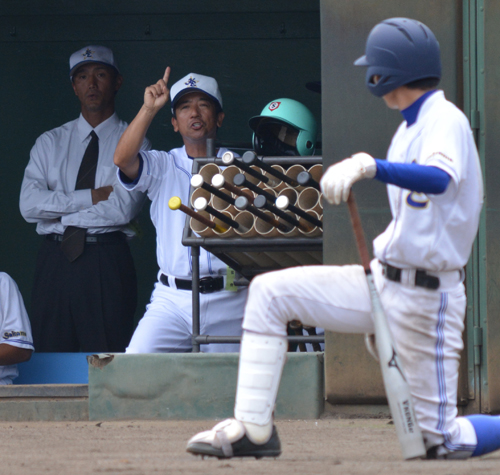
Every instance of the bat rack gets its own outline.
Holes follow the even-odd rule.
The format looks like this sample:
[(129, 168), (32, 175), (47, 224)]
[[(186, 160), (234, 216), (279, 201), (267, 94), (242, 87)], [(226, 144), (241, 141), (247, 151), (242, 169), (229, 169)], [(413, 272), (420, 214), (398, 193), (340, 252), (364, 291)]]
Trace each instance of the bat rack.
[[(200, 303), (199, 296), (200, 268), (199, 257), (201, 248), (213, 254), (230, 267), (235, 270), (237, 277), (234, 284), (247, 286), (252, 278), (262, 273), (298, 265), (322, 265), (322, 256), (323, 242), (322, 235), (318, 237), (282, 237), (276, 238), (254, 237), (250, 238), (238, 237), (223, 238), (219, 237), (202, 237), (195, 234), (190, 227), (190, 217), (186, 215), (186, 220), (183, 232), (182, 244), (191, 247), (192, 265), (192, 281), (193, 285), (192, 298), (192, 313), (193, 319), (192, 340), (193, 352), (200, 352), (200, 344), (225, 343), (240, 343), (241, 336), (213, 336), (200, 334)], [(263, 158), (269, 164), (277, 164), (285, 167), (300, 163), (306, 167), (322, 163), (322, 156), (300, 157), (284, 156)], [(324, 335), (289, 335), (288, 340), (292, 344), (309, 343), (324, 343)], [(214, 163), (220, 166), (224, 166), (220, 158), (196, 158), (193, 162), (193, 174), (197, 173), (205, 164)]]

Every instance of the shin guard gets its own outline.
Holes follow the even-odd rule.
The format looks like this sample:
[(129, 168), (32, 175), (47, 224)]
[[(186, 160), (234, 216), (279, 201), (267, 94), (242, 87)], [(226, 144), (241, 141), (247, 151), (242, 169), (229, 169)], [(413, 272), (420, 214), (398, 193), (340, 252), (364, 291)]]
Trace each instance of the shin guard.
[[(235, 410), (235, 418), (247, 425), (249, 429), (249, 437), (255, 432), (256, 443), (263, 443), (265, 438), (271, 437), (272, 427), (272, 416), (282, 372), (286, 359), (286, 354), (288, 346), (286, 337), (265, 335), (244, 331), (242, 339), (240, 355)], [(267, 426), (270, 430), (258, 431), (251, 430), (252, 425), (261, 426)]]

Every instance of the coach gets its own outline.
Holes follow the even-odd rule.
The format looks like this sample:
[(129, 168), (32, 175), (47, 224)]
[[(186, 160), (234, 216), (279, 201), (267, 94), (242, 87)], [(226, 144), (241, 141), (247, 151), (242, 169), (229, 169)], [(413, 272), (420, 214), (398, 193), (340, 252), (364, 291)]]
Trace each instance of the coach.
[[(22, 185), (20, 199), (20, 210), (26, 221), (37, 224), (36, 232), (44, 237), (37, 260), (31, 306), (34, 343), (38, 352), (123, 352), (133, 332), (133, 319), (137, 301), (137, 289), (135, 269), (127, 241), (135, 233), (128, 225), (139, 212), (145, 197), (141, 192), (128, 193), (118, 185), (113, 161), (114, 150), (127, 124), (119, 119), (115, 112), (115, 97), (123, 82), (112, 51), (102, 46), (87, 46), (70, 56), (70, 78), (73, 89), (80, 102), (81, 112), (79, 118), (41, 135), (32, 149)], [(150, 146), (146, 139), (141, 146)]]

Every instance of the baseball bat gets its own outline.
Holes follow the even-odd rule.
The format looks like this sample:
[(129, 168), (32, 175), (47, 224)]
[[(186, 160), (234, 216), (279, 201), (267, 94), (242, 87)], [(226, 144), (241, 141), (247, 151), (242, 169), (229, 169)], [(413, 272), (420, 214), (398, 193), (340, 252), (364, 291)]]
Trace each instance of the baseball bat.
[(194, 211), (188, 207), (182, 204), (180, 197), (171, 197), (168, 203), (170, 209), (175, 210), (181, 210), (186, 214), (202, 223), (206, 226), (211, 228), (220, 233), (224, 233), (227, 229), (223, 227), (218, 225), (212, 221), (205, 217)]
[(265, 213), (251, 205), (246, 197), (242, 196), (235, 199), (235, 207), (240, 210), (246, 210), (250, 212), (259, 218), (265, 221), (284, 232), (288, 232), (292, 229), (283, 223), (269, 215)]
[(223, 188), (232, 193), (238, 196), (243, 196), (247, 198), (252, 204), (253, 202), (254, 196), (249, 192), (245, 190), (241, 190), (241, 189), (228, 182), (222, 174), (217, 174), (212, 177), (212, 186), (218, 189)]
[(205, 211), (217, 218), (221, 221), (236, 229), (240, 230), (240, 232), (244, 233), (249, 231), (249, 229), (239, 223), (235, 221), (231, 218), (216, 210), (208, 204), (206, 198), (200, 197), (195, 200), (194, 207), (199, 211)]
[(320, 186), (318, 182), (314, 180), (309, 172), (305, 171), (302, 172), (297, 175), (297, 181), (301, 186), (308, 187), (312, 187), (321, 192)]
[(266, 184), (271, 187), (272, 187), (280, 183), (269, 177), (264, 175), (242, 161), (237, 159), (231, 151), (228, 151), (223, 154), (222, 159), (223, 164), (227, 166), (233, 164), (237, 166), (243, 170), (249, 175)]
[(386, 316), (376, 289), (370, 267), (370, 258), (354, 196), (351, 190), (347, 203), (358, 250), (366, 276), (369, 289), (375, 332), (376, 346), (387, 398), (404, 459), (422, 458), (426, 456), (426, 451), (422, 435), (415, 415), (411, 393), (389, 329)]
[(259, 195), (263, 196), (269, 201), (274, 203), (277, 198), (269, 193), (250, 182), (246, 178), (243, 174), (236, 174), (233, 179), (233, 185), (241, 187), (246, 187), (253, 191)]
[(242, 162), (249, 166), (255, 165), (265, 171), (279, 180), (284, 182), (296, 188), (299, 184), (297, 182), (286, 175), (275, 169), (270, 165), (259, 159), (256, 153), (252, 151), (248, 151), (243, 154), (242, 158)]
[(295, 218), (286, 213), (267, 201), (264, 195), (260, 194), (255, 198), (254, 202), (254, 206), (259, 209), (264, 208), (270, 211), (276, 215), (294, 226), (299, 228), (307, 232), (312, 231), (313, 227), (300, 222)]
[(323, 225), (321, 221), (305, 211), (291, 204), (290, 204), (289, 200), (286, 196), (282, 195), (277, 198), (275, 204), (278, 209), (284, 210), (288, 209), (305, 220), (309, 222), (315, 226), (323, 229)]
[(221, 199), (233, 205), (235, 201), (233, 197), (223, 192), (209, 184), (205, 182), (204, 178), (199, 174), (194, 174), (191, 179), (191, 186), (194, 188), (202, 188), (206, 190)]

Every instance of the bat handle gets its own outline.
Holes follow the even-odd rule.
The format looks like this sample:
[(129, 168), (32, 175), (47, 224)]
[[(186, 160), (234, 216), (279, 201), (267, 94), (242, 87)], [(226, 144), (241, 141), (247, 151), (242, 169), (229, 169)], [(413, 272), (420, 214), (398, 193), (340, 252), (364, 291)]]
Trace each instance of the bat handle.
[(370, 267), (370, 258), (358, 210), (354, 195), (351, 190), (347, 202), (351, 221), (356, 241), (358, 251), (361, 259), (362, 265), (364, 269), (367, 274), (371, 272)]

